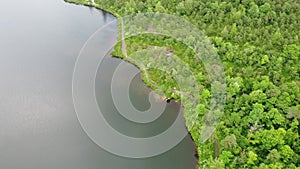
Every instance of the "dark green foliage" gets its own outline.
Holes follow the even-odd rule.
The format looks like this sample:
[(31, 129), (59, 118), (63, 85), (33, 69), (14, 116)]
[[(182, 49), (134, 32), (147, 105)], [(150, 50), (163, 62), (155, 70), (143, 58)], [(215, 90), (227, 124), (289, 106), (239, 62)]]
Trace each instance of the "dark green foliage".
[[(210, 81), (202, 65), (195, 61), (191, 50), (179, 42), (167, 37), (160, 37), (151, 35), (135, 37), (125, 40), (129, 45), (128, 53), (154, 46), (165, 46), (169, 49), (175, 50), (175, 54), (188, 64), (196, 75), (201, 91), (201, 104), (194, 108), (198, 113), (198, 117), (194, 118), (194, 124), (189, 129), (198, 147), (200, 168), (233, 168), (282, 169), (286, 168), (293, 169), (300, 168), (300, 128), (299, 124), (300, 116), (300, 39), (300, 4), (298, 0), (217, 0), (213, 1), (185, 0), (95, 0), (98, 7), (111, 12), (118, 16), (123, 16), (134, 13), (143, 12), (162, 12), (185, 17), (206, 33), (216, 47), (226, 72), (227, 90), (227, 101), (224, 115), (213, 137), (202, 145), (198, 140), (200, 127), (210, 104)], [(155, 70), (149, 70), (151, 79), (162, 86), (164, 95), (179, 97), (171, 92), (176, 83), (168, 74)], [(220, 140), (219, 158), (214, 160), (214, 139)], [(114, 55), (122, 57), (120, 44), (115, 47)], [(82, 3), (88, 3), (83, 0), (67, 0)]]

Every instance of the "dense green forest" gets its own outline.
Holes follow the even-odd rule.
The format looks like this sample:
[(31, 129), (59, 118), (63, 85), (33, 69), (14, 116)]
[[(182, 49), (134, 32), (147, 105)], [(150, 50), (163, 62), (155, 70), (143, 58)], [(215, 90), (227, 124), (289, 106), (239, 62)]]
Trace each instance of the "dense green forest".
[[(130, 44), (127, 50), (129, 54), (141, 49), (146, 49), (152, 46), (164, 46), (190, 65), (193, 72), (197, 74), (197, 80), (201, 88), (200, 103), (197, 108), (191, 106), (184, 107), (189, 111), (198, 113), (195, 119), (193, 116), (194, 122), (187, 120), (187, 125), (198, 148), (199, 158), (199, 168), (210, 168), (219, 169), (226, 168), (287, 169), (300, 169), (300, 127), (299, 123), (300, 117), (300, 31), (300, 2), (296, 0), (234, 0), (216, 1), (185, 0), (95, 0), (96, 7), (110, 12), (119, 17), (134, 13), (153, 12), (167, 13), (186, 18), (206, 34), (215, 47), (222, 62), (226, 74), (227, 92), (226, 104), (223, 117), (212, 137), (204, 144), (199, 141), (199, 130), (209, 106), (211, 86), (203, 65), (193, 60), (193, 51), (183, 44), (168, 37), (153, 35), (143, 35), (126, 39), (126, 44)], [(178, 94), (172, 90), (176, 84), (175, 80), (157, 70), (147, 69), (150, 79), (161, 88), (159, 88), (148, 82), (148, 85), (170, 97), (179, 98)], [(115, 48), (113, 55), (123, 58), (120, 43)], [(91, 5), (89, 0), (66, 0), (82, 4)]]

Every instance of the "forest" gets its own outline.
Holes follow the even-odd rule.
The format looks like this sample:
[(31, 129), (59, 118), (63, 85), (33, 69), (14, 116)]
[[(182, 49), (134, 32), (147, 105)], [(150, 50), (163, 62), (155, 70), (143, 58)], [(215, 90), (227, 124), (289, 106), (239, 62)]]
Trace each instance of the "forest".
[[(300, 169), (300, 127), (299, 123), (300, 117), (300, 30), (300, 2), (296, 0), (218, 0), (212, 1), (186, 0), (95, 0), (95, 7), (107, 11), (118, 17), (136, 13), (157, 12), (170, 14), (188, 19), (192, 23), (205, 33), (215, 48), (220, 58), (225, 72), (226, 86), (226, 102), (223, 115), (213, 135), (204, 144), (199, 139), (201, 127), (205, 121), (205, 115), (209, 110), (211, 95), (211, 82), (201, 61), (197, 62), (193, 58), (194, 52), (187, 45), (170, 37), (150, 34), (133, 37), (126, 39), (127, 51), (129, 55), (139, 50), (154, 47), (163, 47), (187, 63), (196, 77), (201, 94), (193, 99), (201, 100), (196, 108), (189, 104), (185, 105), (185, 117), (187, 121), (187, 126), (198, 148), (199, 160), (199, 168), (221, 169), (226, 168), (281, 169)], [(179, 93), (174, 91), (174, 87), (179, 88), (174, 80), (167, 73), (147, 67), (147, 72), (151, 82), (144, 77), (144, 81), (150, 86), (167, 97), (180, 99)], [(146, 65), (151, 61), (145, 57), (132, 56), (133, 58), (126, 58), (122, 52), (122, 44), (118, 43), (112, 53), (113, 56), (119, 57), (134, 63), (141, 68), (140, 62)], [(65, 0), (71, 2), (88, 5), (92, 5), (89, 0)], [(138, 58), (139, 62), (135, 62)]]

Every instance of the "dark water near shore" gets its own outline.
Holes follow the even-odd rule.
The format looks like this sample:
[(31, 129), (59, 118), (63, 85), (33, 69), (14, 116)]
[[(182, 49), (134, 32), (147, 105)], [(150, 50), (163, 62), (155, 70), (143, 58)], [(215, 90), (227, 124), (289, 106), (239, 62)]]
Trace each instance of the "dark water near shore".
[[(171, 150), (159, 156), (143, 159), (130, 159), (117, 156), (105, 151), (91, 141), (81, 127), (75, 112), (72, 100), (72, 76), (75, 63), (80, 50), (89, 36), (102, 26), (115, 19), (112, 15), (90, 8), (66, 3), (61, 0), (18, 0), (14, 1), (0, 1), (0, 75), (1, 79), (0, 86), (0, 169), (142, 169), (194, 169), (197, 161), (194, 157), (195, 150), (191, 139), (188, 135), (180, 144)], [(105, 119), (117, 130), (127, 135), (138, 137), (147, 137), (158, 134), (168, 128), (177, 116), (180, 105), (173, 101), (169, 103), (163, 115), (157, 120), (150, 124), (137, 124), (127, 121), (118, 114), (113, 105), (109, 90), (112, 73), (117, 65), (123, 61), (106, 56), (98, 71), (103, 72), (96, 77), (96, 93), (98, 104), (106, 110)], [(130, 86), (130, 99), (137, 109), (144, 110), (149, 109), (148, 94), (152, 91), (142, 83), (140, 76), (136, 76)], [(116, 38), (113, 33), (110, 38)], [(103, 39), (103, 44), (107, 40)]]

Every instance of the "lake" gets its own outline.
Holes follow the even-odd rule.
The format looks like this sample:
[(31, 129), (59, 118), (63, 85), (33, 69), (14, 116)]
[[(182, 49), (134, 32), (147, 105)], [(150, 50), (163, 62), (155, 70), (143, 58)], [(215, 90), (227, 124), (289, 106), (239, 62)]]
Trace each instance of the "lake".
[[(142, 169), (192, 169), (196, 167), (195, 148), (190, 136), (186, 136), (176, 147), (158, 156), (139, 159), (121, 157), (108, 152), (101, 148), (91, 140), (82, 128), (77, 118), (72, 99), (72, 78), (75, 64), (81, 48), (92, 34), (99, 28), (114, 20), (114, 16), (93, 8), (65, 3), (61, 0), (18, 0), (14, 1), (0, 1), (0, 8), (0, 75), (1, 79), (0, 88), (0, 169)], [(103, 115), (112, 127), (122, 133), (134, 137), (147, 137), (161, 133), (169, 127), (176, 118), (180, 110), (180, 104), (174, 101), (169, 102), (164, 112), (160, 118), (151, 123), (145, 124), (140, 124), (129, 121), (120, 115), (114, 105), (110, 90), (113, 73), (117, 66), (124, 61), (119, 59), (106, 56), (98, 69), (95, 84), (97, 103), (103, 110)], [(140, 110), (146, 110), (150, 107), (148, 97), (151, 90), (143, 82), (138, 73), (131, 82), (129, 95), (133, 105)], [(119, 89), (126, 89), (122, 84), (123, 79), (116, 79)], [(117, 26), (108, 37), (112, 39), (116, 38)], [(137, 70), (133, 65), (126, 63), (127, 66)], [(102, 39), (101, 43), (105, 44), (108, 39)], [(100, 44), (99, 51), (103, 50)]]

